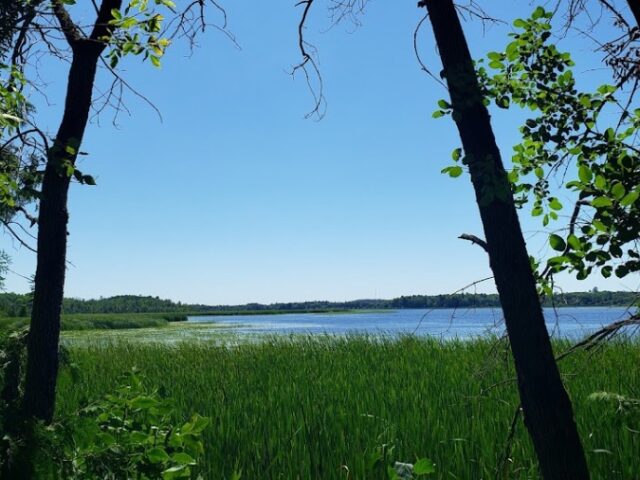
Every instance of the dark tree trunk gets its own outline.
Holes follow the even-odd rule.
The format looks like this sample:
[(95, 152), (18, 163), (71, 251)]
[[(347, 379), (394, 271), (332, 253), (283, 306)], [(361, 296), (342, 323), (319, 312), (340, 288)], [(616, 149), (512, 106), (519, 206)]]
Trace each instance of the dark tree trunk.
[(533, 442), (544, 479), (588, 479), (589, 475), (583, 450), (573, 417), (571, 402), (563, 386), (554, 358), (525, 244), (511, 191), (492, 129), (488, 112), (482, 102), (482, 96), (466, 40), (452, 0), (426, 0), (420, 4), (426, 6), (432, 23), (451, 98), (454, 116), (462, 141), (484, 229), (489, 257), (503, 310), (514, 359), (525, 423)]
[(88, 119), (97, 64), (100, 52), (95, 45), (84, 43), (75, 47), (69, 75), (64, 115), (54, 143), (49, 152), (43, 181), (38, 220), (37, 265), (31, 322), (28, 344), (28, 358), (26, 374), (24, 406), (27, 416), (50, 422), (53, 416), (58, 365), (58, 347), (66, 263), (67, 231), (68, 216), (67, 203), (70, 175), (66, 168), (73, 168)]
[(113, 10), (121, 8), (122, 0), (102, 0), (91, 35), (86, 37), (71, 19), (62, 0), (53, 0), (51, 4), (52, 12), (59, 22), (61, 30), (71, 47), (73, 54), (68, 81), (63, 118), (53, 145), (48, 152), (47, 163), (43, 180), (38, 222), (37, 260), (32, 315), (27, 347), (27, 362), (24, 399), (24, 413), (26, 417), (51, 422), (54, 413), (56, 385), (59, 362), (58, 355), (61, 311), (64, 291), (68, 221), (67, 200), (71, 176), (88, 120), (98, 61), (112, 34), (113, 27), (109, 25)]
[(629, 7), (635, 18), (637, 26), (640, 28), (640, 0), (628, 0)]

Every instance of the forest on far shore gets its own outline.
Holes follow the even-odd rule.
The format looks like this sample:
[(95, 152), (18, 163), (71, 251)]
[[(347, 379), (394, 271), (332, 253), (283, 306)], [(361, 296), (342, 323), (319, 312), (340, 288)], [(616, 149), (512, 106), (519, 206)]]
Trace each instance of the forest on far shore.
[[(476, 308), (500, 306), (497, 294), (483, 294), (462, 293), (447, 295), (419, 295), (403, 296), (391, 299), (361, 299), (342, 302), (320, 301), (289, 302), (268, 304), (252, 303), (240, 305), (218, 305), (188, 304), (152, 296), (132, 295), (124, 295), (88, 300), (72, 298), (65, 298), (63, 304), (63, 313), (68, 314), (95, 313), (163, 313), (256, 312), (329, 311), (369, 309), (440, 308)], [(572, 307), (607, 306), (629, 306), (637, 299), (638, 293), (625, 291), (601, 291), (595, 290), (587, 292), (572, 292), (556, 294), (552, 299), (546, 299), (544, 306)], [(17, 317), (30, 315), (31, 294), (0, 293), (0, 316)]]

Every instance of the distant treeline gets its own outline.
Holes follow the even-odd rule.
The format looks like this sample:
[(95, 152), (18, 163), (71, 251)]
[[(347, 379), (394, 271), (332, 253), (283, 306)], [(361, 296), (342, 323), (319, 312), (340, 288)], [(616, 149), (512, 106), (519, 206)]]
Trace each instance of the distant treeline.
[[(404, 296), (388, 300), (382, 299), (365, 299), (342, 302), (314, 301), (265, 304), (252, 303), (241, 305), (226, 305), (212, 306), (197, 304), (185, 304), (151, 296), (124, 295), (105, 298), (85, 300), (70, 298), (63, 300), (63, 314), (98, 313), (187, 313), (197, 314), (209, 313), (262, 312), (269, 313), (302, 311), (313, 312), (362, 309), (446, 308), (466, 308), (499, 307), (499, 300), (497, 294), (476, 294), (464, 293), (451, 295), (422, 295)], [(553, 300), (556, 306), (628, 306), (638, 300), (638, 294), (630, 292), (592, 291), (557, 294)], [(1, 293), (0, 298), (0, 315), (12, 317), (28, 316), (30, 312), (31, 298), (29, 294)], [(551, 306), (551, 300), (547, 300), (544, 305)]]
[[(423, 295), (404, 296), (388, 301), (388, 308), (467, 308), (496, 307), (500, 306), (498, 294), (465, 294), (427, 296)], [(557, 293), (552, 299), (547, 297), (543, 306), (571, 306), (575, 307), (582, 306), (629, 306), (638, 300), (639, 296), (637, 293), (621, 291), (616, 292), (608, 291), (592, 291), (588, 292), (579, 292)]]

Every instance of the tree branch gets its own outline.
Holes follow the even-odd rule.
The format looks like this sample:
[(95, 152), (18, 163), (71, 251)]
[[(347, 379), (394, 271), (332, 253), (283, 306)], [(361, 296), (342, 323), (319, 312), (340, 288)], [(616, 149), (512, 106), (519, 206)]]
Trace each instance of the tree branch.
[(72, 48), (75, 48), (84, 37), (82, 35), (80, 31), (73, 21), (61, 0), (54, 0), (52, 3), (52, 9), (61, 27), (63, 33), (67, 41)]
[(474, 235), (470, 234), (462, 234), (457, 238), (469, 241), (479, 246), (485, 250), (488, 254), (488, 247), (487, 242)]
[(103, 48), (105, 47), (108, 41), (112, 36), (114, 27), (108, 23), (112, 18), (112, 10), (119, 10), (122, 5), (122, 0), (103, 0), (100, 7), (90, 38), (90, 39), (101, 43)]

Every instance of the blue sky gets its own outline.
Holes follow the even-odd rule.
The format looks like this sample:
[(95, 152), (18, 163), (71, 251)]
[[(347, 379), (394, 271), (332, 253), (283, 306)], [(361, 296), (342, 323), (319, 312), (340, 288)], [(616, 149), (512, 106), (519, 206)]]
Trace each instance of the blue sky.
[[(447, 92), (419, 69), (412, 50), (413, 30), (423, 13), (411, 2), (370, 2), (359, 29), (348, 25), (331, 28), (322, 2), (309, 20), (308, 37), (318, 48), (327, 102), (327, 114), (320, 122), (303, 118), (313, 102), (302, 78), (287, 74), (298, 59), (296, 28), (301, 9), (290, 2), (228, 2), (229, 28), (235, 34), (241, 50), (212, 28), (199, 38), (199, 48), (191, 55), (179, 42), (172, 46), (159, 69), (134, 61), (123, 62), (123, 75), (162, 111), (163, 121), (139, 99), (126, 95), (131, 116), (120, 115), (117, 127), (112, 126), (112, 113), (105, 112), (87, 130), (80, 169), (97, 177), (98, 186), (71, 186), (67, 295), (86, 298), (127, 293), (153, 295), (188, 302), (219, 304), (327, 299), (388, 298), (401, 295), (448, 293), (491, 274), (483, 251), (456, 238), (462, 233), (483, 234), (468, 176), (453, 180), (439, 173), (460, 141), (451, 119), (431, 119), (437, 100)], [(36, 96), (39, 121), (54, 133), (60, 117), (67, 67), (59, 62), (43, 62), (40, 73), (47, 82), (48, 101)], [(572, 52), (586, 86), (609, 80), (588, 40), (572, 30), (561, 45)], [(505, 46), (510, 25), (496, 25), (483, 32), (482, 25), (476, 21), (464, 24), (475, 57)], [(517, 139), (518, 113), (492, 112), (496, 132), (505, 158)], [(562, 276), (560, 283), (565, 290), (634, 289), (638, 279), (608, 280), (595, 275), (584, 283)], [(530, 2), (483, 2), (488, 12), (509, 22), (534, 10)], [(13, 257), (13, 271), (29, 276), (34, 270), (34, 256), (3, 237), (3, 246)], [(427, 24), (418, 39), (425, 62), (437, 73), (441, 68)], [(523, 213), (523, 224), (531, 254), (545, 253), (539, 226)], [(7, 280), (8, 291), (27, 291), (28, 282), (12, 273)], [(108, 72), (100, 72), (99, 88), (107, 86)], [(478, 286), (478, 291), (494, 291), (492, 282)]]

